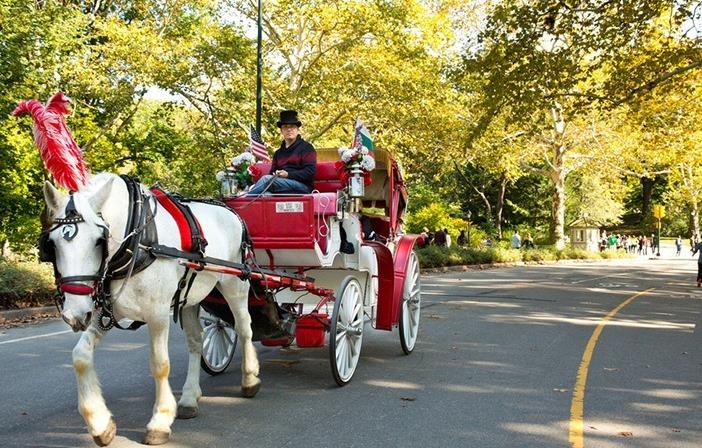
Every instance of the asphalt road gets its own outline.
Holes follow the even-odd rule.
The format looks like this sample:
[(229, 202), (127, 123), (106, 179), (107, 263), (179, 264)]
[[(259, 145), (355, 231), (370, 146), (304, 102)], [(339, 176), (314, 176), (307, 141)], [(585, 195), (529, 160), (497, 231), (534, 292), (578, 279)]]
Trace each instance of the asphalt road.
[[(682, 259), (638, 260), (529, 266), (423, 276), (422, 320), (417, 348), (411, 356), (402, 355), (397, 332), (366, 331), (360, 364), (350, 385), (338, 389), (331, 376), (326, 349), (284, 350), (260, 347), (262, 388), (256, 399), (239, 398), (240, 371), (237, 358), (225, 374), (216, 377), (202, 376), (203, 397), (198, 419), (175, 422), (169, 447), (572, 447), (698, 447), (702, 445), (702, 334), (701, 330), (702, 291), (694, 286), (696, 261), (688, 256)], [(0, 376), (4, 386), (0, 396), (0, 447), (94, 447), (78, 412), (71, 352), (77, 338), (62, 321), (0, 331)], [(99, 347), (96, 360), (105, 397), (117, 421), (118, 433), (111, 447), (138, 446), (151, 412), (154, 388), (148, 369), (147, 331), (129, 332), (112, 331)], [(177, 396), (184, 381), (187, 358), (183, 335), (178, 327), (171, 327), (171, 383)], [(581, 421), (573, 407), (579, 393), (585, 404)]]

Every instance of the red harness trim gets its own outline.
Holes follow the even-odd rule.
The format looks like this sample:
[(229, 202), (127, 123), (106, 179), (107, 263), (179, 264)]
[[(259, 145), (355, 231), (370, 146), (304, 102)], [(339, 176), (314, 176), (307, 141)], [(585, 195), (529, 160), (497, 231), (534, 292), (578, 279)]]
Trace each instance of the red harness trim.
[(61, 292), (78, 295), (89, 295), (93, 293), (94, 287), (88, 285), (80, 284), (73, 284), (65, 283), (60, 285)]
[[(186, 218), (170, 197), (161, 190), (157, 188), (152, 188), (151, 191), (154, 194), (158, 201), (168, 212), (175, 220), (180, 233), (181, 245), (182, 250), (186, 252), (192, 252), (192, 241), (190, 228)], [(199, 231), (203, 238), (205, 237), (199, 222), (195, 216), (193, 216)]]

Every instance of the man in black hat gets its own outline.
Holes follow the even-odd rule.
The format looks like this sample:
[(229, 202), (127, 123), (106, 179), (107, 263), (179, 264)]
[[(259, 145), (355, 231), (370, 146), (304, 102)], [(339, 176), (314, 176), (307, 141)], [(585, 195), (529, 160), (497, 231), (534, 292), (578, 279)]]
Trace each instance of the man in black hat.
[(316, 152), (313, 146), (302, 138), (299, 134), (299, 129), (302, 124), (298, 117), (297, 112), (293, 110), (283, 110), (280, 114), (280, 118), (277, 124), (284, 139), (279, 149), (275, 151), (271, 167), (270, 174), (263, 176), (252, 188), (247, 194), (256, 195), (266, 192), (277, 193), (304, 194), (311, 193), (316, 170)]

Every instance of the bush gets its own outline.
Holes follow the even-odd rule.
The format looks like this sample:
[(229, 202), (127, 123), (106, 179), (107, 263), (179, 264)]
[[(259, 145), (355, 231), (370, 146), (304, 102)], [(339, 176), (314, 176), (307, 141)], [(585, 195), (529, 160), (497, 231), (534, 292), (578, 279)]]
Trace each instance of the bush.
[(424, 268), (430, 268), (448, 266), (496, 263), (525, 262), (536, 262), (575, 259), (584, 260), (589, 259), (594, 260), (616, 258), (626, 258), (631, 256), (624, 251), (617, 251), (591, 252), (580, 249), (567, 248), (562, 250), (557, 250), (553, 247), (542, 247), (535, 249), (524, 249), (520, 250), (502, 247), (464, 248), (454, 246), (450, 248), (435, 246), (429, 246), (425, 248), (416, 249), (420, 264)]
[(9, 309), (45, 305), (52, 303), (53, 295), (55, 291), (53, 275), (53, 270), (50, 264), (33, 261), (12, 261), (0, 258), (0, 308)]

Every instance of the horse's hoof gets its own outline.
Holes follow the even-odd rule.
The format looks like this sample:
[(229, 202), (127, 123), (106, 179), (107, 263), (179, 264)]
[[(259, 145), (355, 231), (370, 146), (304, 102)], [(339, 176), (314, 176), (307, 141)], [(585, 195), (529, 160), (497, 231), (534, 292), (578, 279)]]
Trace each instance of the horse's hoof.
[(111, 443), (114, 438), (116, 434), (116, 424), (113, 418), (111, 417), (107, 427), (103, 433), (97, 436), (93, 436), (93, 440), (98, 446), (103, 447), (107, 446)]
[(176, 418), (179, 419), (190, 419), (196, 417), (198, 414), (198, 407), (182, 406), (178, 406), (177, 410), (177, 414)]
[(143, 444), (150, 445), (160, 445), (168, 442), (170, 436), (170, 432), (163, 431), (157, 430), (147, 430), (145, 437), (144, 436)]
[(248, 387), (244, 387), (242, 386), (241, 390), (243, 398), (253, 398), (258, 392), (260, 388), (261, 384), (260, 380), (258, 383), (253, 386)]

